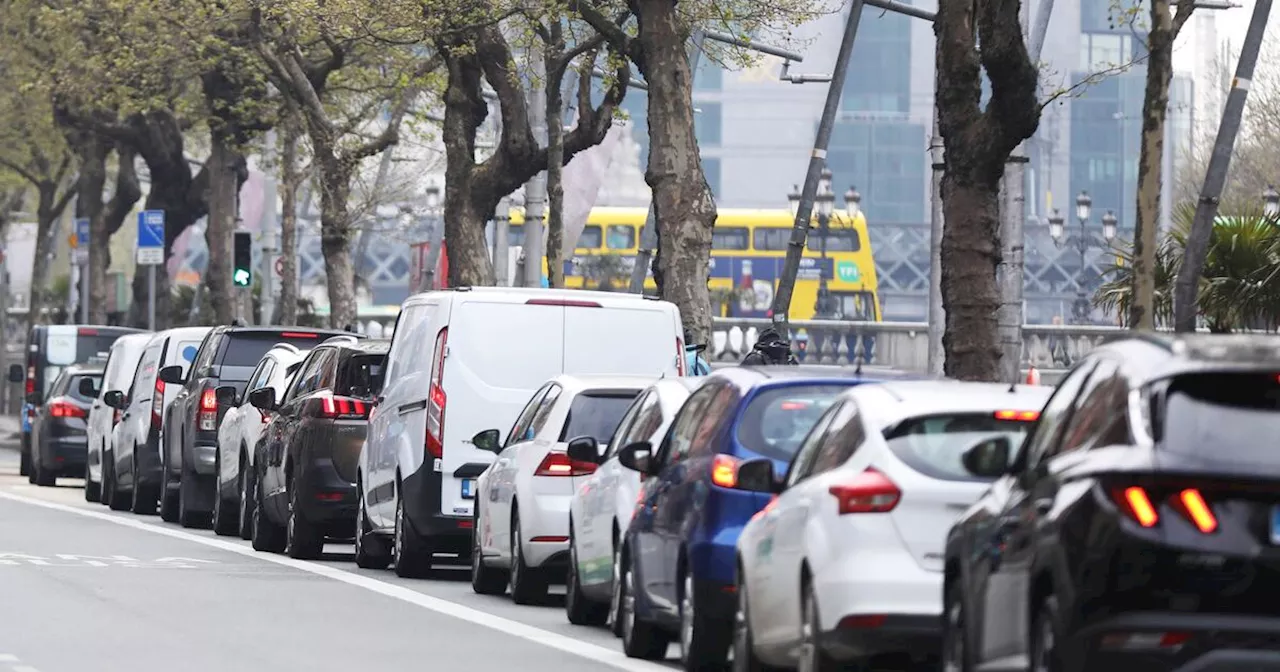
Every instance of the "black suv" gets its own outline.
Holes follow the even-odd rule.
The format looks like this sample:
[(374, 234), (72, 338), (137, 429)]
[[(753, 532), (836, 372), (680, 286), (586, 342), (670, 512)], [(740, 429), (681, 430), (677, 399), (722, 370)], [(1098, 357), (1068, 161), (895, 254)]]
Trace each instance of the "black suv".
[(279, 401), (273, 388), (266, 387), (250, 392), (249, 402), (272, 415), (255, 448), (252, 478), (253, 505), (252, 540), (255, 550), (286, 553), (294, 558), (315, 559), (321, 555), (326, 538), (353, 539), (357, 508), (357, 466), (366, 435), (368, 415), (383, 384), (383, 371), (390, 341), (358, 341), (340, 336), (313, 348)]
[(202, 343), (185, 378), (181, 366), (167, 366), (159, 370), (159, 378), (167, 384), (182, 385), (181, 390), (166, 410), (162, 435), (160, 505), (161, 516), (168, 522), (180, 522), (185, 528), (205, 525), (211, 517), (216, 489), (217, 431), (226, 408), (218, 402), (217, 387), (236, 386), (236, 396), (243, 395), (248, 379), (265, 353), (278, 343), (289, 343), (301, 349), (310, 349), (327, 337), (341, 335), (357, 338), (364, 337), (335, 330), (320, 330), (295, 327), (254, 327), (220, 326), (210, 331)]
[(1280, 612), (1274, 600), (1280, 588), (1280, 454), (1273, 443), (1280, 434), (1280, 337), (1253, 335), (1139, 335), (1106, 344), (1083, 359), (1064, 378), (1019, 450), (1004, 440), (987, 438), (964, 453), (964, 466), (977, 475), (1000, 476), (986, 494), (951, 528), (946, 547), (944, 626), (947, 669), (1076, 672), (1098, 670), (1206, 672), (1280, 669)]

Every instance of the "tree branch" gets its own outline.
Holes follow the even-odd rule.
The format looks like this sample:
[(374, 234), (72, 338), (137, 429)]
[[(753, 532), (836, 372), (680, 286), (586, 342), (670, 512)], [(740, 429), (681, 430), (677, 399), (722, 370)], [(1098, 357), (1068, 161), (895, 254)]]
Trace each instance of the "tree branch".
[(1040, 105), (1041, 110), (1045, 109), (1053, 102), (1063, 98), (1074, 97), (1084, 90), (1114, 75), (1126, 72), (1135, 66), (1144, 62), (1149, 58), (1149, 54), (1145, 54), (1124, 64), (1111, 66), (1103, 70), (1089, 74), (1080, 81), (1047, 97)]
[(55, 217), (60, 216), (70, 202), (72, 198), (76, 196), (77, 192), (75, 185), (76, 180), (72, 180), (64, 189), (61, 195), (55, 201), (52, 208), (52, 212)]
[(981, 65), (976, 47), (974, 2), (944, 2), (939, 4), (934, 24), (936, 39), (936, 93), (940, 131), (944, 138), (953, 138), (963, 144), (963, 135), (967, 134), (980, 118), (981, 87), (975, 83), (980, 81)]
[(983, 114), (983, 124), (995, 125), (997, 132), (993, 137), (1013, 145), (993, 148), (992, 157), (998, 156), (1002, 171), (1004, 160), (1020, 141), (1033, 134), (1038, 126), (1040, 109), (1037, 98), (1039, 74), (1029, 56), (1019, 20), (1020, 0), (985, 0), (978, 5), (979, 56), (991, 84), (992, 94), (986, 110)]
[(7, 168), (35, 186), (38, 186), (43, 181), (25, 167), (0, 156), (0, 166)]
[(615, 51), (625, 55), (632, 60), (643, 73), (645, 69), (644, 56), (638, 41), (633, 40), (622, 28), (631, 12), (627, 11), (621, 14), (620, 18), (612, 21), (596, 8), (590, 4), (590, 0), (570, 0), (569, 5), (570, 9), (577, 12), (587, 23), (610, 43)]
[(1173, 18), (1172, 29), (1172, 35), (1175, 39), (1179, 34), (1183, 27), (1191, 17), (1195, 8), (1195, 0), (1178, 0), (1176, 7), (1176, 13)]
[(351, 160), (358, 161), (379, 154), (399, 142), (399, 129), (413, 102), (424, 91), (420, 80), (443, 65), (443, 59), (439, 54), (435, 54), (430, 58), (423, 61), (411, 76), (411, 84), (402, 90), (397, 99), (388, 124), (381, 134), (370, 141), (354, 148), (346, 154)]

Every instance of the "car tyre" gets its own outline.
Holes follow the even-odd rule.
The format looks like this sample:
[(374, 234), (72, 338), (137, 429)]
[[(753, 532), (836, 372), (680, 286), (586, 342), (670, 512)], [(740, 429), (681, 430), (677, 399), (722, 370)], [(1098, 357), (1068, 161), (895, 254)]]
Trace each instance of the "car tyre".
[(622, 636), (621, 622), (622, 578), (621, 570), (622, 561), (619, 542), (616, 536), (613, 541), (611, 593), (610, 607), (606, 626), (617, 638)]
[(709, 615), (696, 599), (696, 590), (693, 572), (686, 568), (683, 573), (680, 596), (680, 630), (681, 660), (684, 668), (690, 672), (698, 672), (709, 669), (719, 669), (726, 664), (732, 640), (732, 624)]
[[(222, 496), (220, 448), (215, 458), (215, 498), (212, 516), (212, 528), (217, 536), (235, 536), (239, 531), (238, 502), (232, 503)], [(236, 511), (236, 517), (231, 514), (232, 510)]]
[(739, 569), (737, 584), (737, 608), (735, 612), (734, 625), (732, 672), (773, 672), (779, 669), (764, 663), (758, 656), (754, 646), (754, 641), (750, 625), (749, 599), (747, 593), (747, 585)]
[(161, 464), (160, 475), (160, 482), (158, 493), (159, 512), (163, 521), (170, 523), (179, 523), (179, 493), (172, 491), (169, 486), (171, 482), (169, 468), (165, 458), (168, 453), (167, 440), (162, 436), (159, 441), (160, 460)]
[(974, 665), (968, 645), (966, 619), (963, 596), (958, 588), (953, 585), (946, 590), (944, 601), (944, 614), (942, 656), (942, 668), (944, 672), (973, 672)]
[(238, 530), (240, 538), (246, 540), (252, 540), (254, 501), (254, 473), (245, 460), (241, 460), (241, 464), (237, 482), (239, 494), (238, 519)]
[(832, 672), (840, 668), (823, 649), (820, 642), (820, 632), (821, 622), (819, 616), (819, 607), (811, 582), (806, 583), (802, 597), (802, 606), (800, 630), (800, 661), (799, 668), (811, 672)]
[(418, 534), (407, 520), (404, 510), (404, 499), (401, 488), (397, 487), (394, 540), (394, 559), (396, 575), (405, 578), (421, 578), (430, 572), (432, 566), (433, 552), (429, 543)]
[(104, 484), (104, 497), (110, 509), (114, 511), (124, 511), (129, 509), (132, 503), (130, 497), (126, 496), (131, 493), (122, 492), (118, 484), (114, 456), (109, 456), (108, 469), (104, 473), (110, 475), (103, 480), (108, 482)]
[(570, 526), (569, 553), (569, 562), (566, 579), (566, 595), (565, 602), (566, 616), (571, 623), (576, 625), (595, 626), (603, 625), (608, 619), (610, 605), (592, 601), (582, 590), (580, 579), (579, 566), (573, 526), (571, 522)]
[(324, 536), (321, 530), (313, 523), (307, 520), (301, 509), (300, 495), (300, 489), (295, 481), (291, 480), (289, 487), (289, 514), (286, 529), (286, 553), (289, 557), (297, 559), (319, 559), (323, 554)]
[(197, 486), (195, 479), (196, 475), (184, 467), (180, 471), (180, 477), (178, 497), (178, 523), (185, 528), (195, 528), (204, 527), (207, 523), (209, 514), (199, 511), (194, 508), (195, 491)]
[(533, 605), (542, 603), (547, 597), (549, 587), (541, 569), (531, 567), (527, 564), (523, 555), (522, 542), (523, 538), (518, 510), (513, 513), (511, 540), (511, 565), (509, 581), (512, 600), (518, 605)]
[(1057, 598), (1051, 594), (1042, 600), (1033, 618), (1031, 636), (1031, 659), (1030, 672), (1063, 672), (1066, 668), (1061, 651), (1056, 648), (1056, 644), (1060, 639), (1059, 635), (1061, 631), (1059, 617), (1060, 613)]
[(358, 477), (357, 490), (357, 509), (356, 532), (354, 545), (355, 551), (355, 563), (359, 568), (379, 570), (385, 569), (391, 564), (391, 553), (385, 540), (373, 532), (368, 517), (362, 485)]
[(42, 460), (36, 458), (33, 461), (33, 472), (30, 478), (31, 482), (36, 485), (42, 487), (51, 487), (55, 486), (57, 477), (56, 472), (43, 466)]
[(20, 448), (20, 459), (19, 476), (29, 476), (31, 471), (31, 457), (30, 434), (25, 432), (22, 436)]
[(279, 553), (285, 550), (287, 541), (285, 528), (273, 522), (265, 512), (263, 504), (265, 497), (261, 483), (255, 478), (254, 496), (253, 527), (251, 536), (252, 546), (256, 551)]
[(85, 481), (84, 496), (86, 502), (95, 503), (99, 502), (101, 498), (101, 484), (93, 481), (91, 477), (88, 463), (86, 460), (85, 473), (84, 477)]
[(481, 540), (481, 532), (480, 507), (478, 502), (473, 511), (473, 540), (471, 552), (471, 583), (475, 594), (500, 596), (506, 593), (509, 581), (508, 573), (500, 569), (491, 567), (484, 564)]
[(141, 449), (135, 445), (133, 455), (135, 456), (134, 483), (131, 499), (131, 511), (136, 514), (143, 515), (153, 515), (157, 512), (158, 498), (155, 489), (141, 482), (136, 465), (136, 456), (141, 455)]
[(636, 611), (635, 584), (635, 573), (629, 561), (622, 572), (621, 597), (621, 635), (624, 653), (629, 657), (647, 660), (660, 660), (665, 658), (671, 637), (651, 623), (641, 621)]

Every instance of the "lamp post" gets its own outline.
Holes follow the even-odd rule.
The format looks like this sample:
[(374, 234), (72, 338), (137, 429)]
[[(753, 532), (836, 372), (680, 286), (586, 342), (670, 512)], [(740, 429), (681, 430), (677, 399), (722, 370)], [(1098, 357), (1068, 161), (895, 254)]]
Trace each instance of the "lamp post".
[(1273, 185), (1268, 185), (1266, 189), (1263, 191), (1264, 213), (1268, 218), (1275, 218), (1280, 215), (1280, 194)]
[(860, 210), (861, 194), (857, 191), (855, 186), (852, 186), (845, 192), (844, 197), (846, 205), (846, 211), (852, 225), (856, 220), (860, 214)]
[(497, 286), (508, 286), (509, 254), (509, 227), (511, 202), (509, 196), (503, 196), (496, 207), (494, 217), (494, 240), (493, 261), (495, 272), (495, 279)]
[(424, 188), (424, 206), (431, 221), (428, 239), (427, 260), (421, 276), (421, 284), (417, 291), (430, 291), (436, 288), (437, 283), (436, 272), (440, 257), (440, 253), (444, 238), (444, 224), (441, 212), (442, 200), (442, 193), (439, 186), (433, 184)]
[(1048, 219), (1050, 235), (1057, 247), (1073, 246), (1079, 253), (1080, 264), (1076, 276), (1077, 297), (1073, 304), (1072, 321), (1077, 324), (1087, 324), (1091, 311), (1091, 306), (1085, 290), (1085, 270), (1087, 251), (1092, 248), (1108, 249), (1116, 235), (1118, 222), (1117, 216), (1109, 209), (1102, 218), (1102, 235), (1101, 240), (1088, 230), (1088, 223), (1091, 216), (1092, 200), (1087, 193), (1082, 191), (1076, 200), (1076, 214), (1080, 229), (1078, 234), (1068, 236), (1065, 231), (1064, 218), (1056, 209)]

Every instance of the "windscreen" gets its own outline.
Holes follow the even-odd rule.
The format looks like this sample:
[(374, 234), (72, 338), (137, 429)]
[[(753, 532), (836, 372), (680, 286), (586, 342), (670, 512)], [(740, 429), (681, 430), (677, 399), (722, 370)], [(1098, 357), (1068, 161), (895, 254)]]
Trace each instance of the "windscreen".
[(977, 442), (1007, 436), (1012, 446), (1019, 446), (1034, 422), (1000, 419), (993, 413), (977, 413), (935, 415), (909, 419), (888, 430), (885, 436), (889, 448), (900, 460), (918, 472), (935, 479), (957, 481), (992, 480), (978, 478), (969, 473), (963, 465), (963, 453)]
[(46, 331), (45, 354), (45, 362), (50, 365), (64, 367), (74, 364), (86, 363), (94, 357), (107, 357), (111, 347), (119, 337), (131, 332), (121, 332), (71, 326), (49, 326)]
[(1274, 373), (1208, 373), (1182, 376), (1172, 381), (1167, 389), (1159, 443), (1171, 453), (1211, 457), (1214, 461), (1245, 464), (1276, 464), (1278, 459), (1272, 442), (1280, 433), (1280, 376)]
[(577, 395), (572, 402), (560, 441), (566, 441), (583, 436), (594, 437), (600, 445), (607, 443), (628, 408), (641, 390), (631, 390), (624, 392), (619, 391), (601, 392), (587, 392)]
[(103, 374), (88, 374), (71, 376), (68, 382), (68, 388), (64, 395), (86, 404), (93, 402), (94, 398), (81, 394), (80, 389), (81, 381), (86, 379), (93, 381), (94, 387), (100, 390), (103, 378)]
[[(279, 343), (287, 343), (295, 346), (302, 350), (308, 350), (315, 347), (323, 340), (320, 334), (308, 334), (304, 332), (250, 332), (231, 335), (220, 365), (224, 367), (242, 367), (255, 368), (264, 355), (274, 346)], [(301, 336), (285, 336), (289, 333), (297, 333)]]
[(386, 354), (365, 354), (349, 357), (340, 371), (335, 392), (340, 395), (361, 398), (374, 398), (381, 389), (383, 381), (383, 374), (386, 358)]
[(847, 387), (843, 385), (809, 385), (771, 389), (758, 394), (750, 403), (744, 412), (737, 433), (738, 441), (747, 449), (762, 456), (777, 460), (787, 461), (793, 457), (800, 443), (822, 414)]

